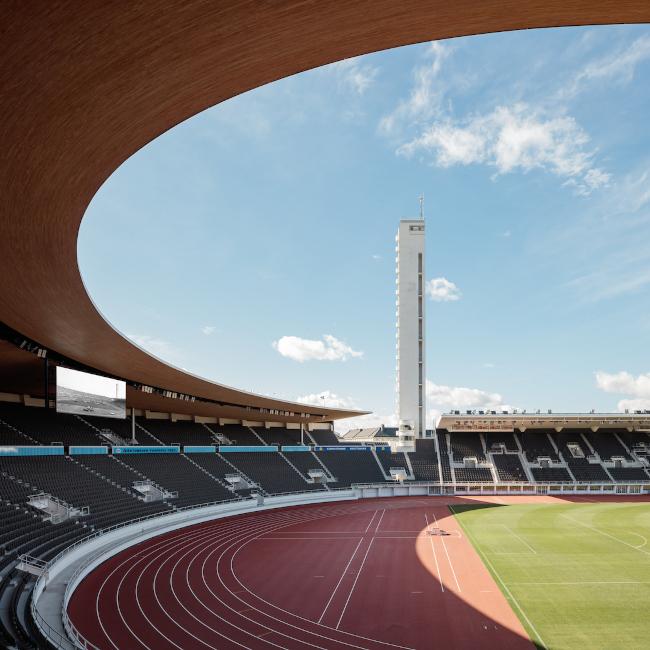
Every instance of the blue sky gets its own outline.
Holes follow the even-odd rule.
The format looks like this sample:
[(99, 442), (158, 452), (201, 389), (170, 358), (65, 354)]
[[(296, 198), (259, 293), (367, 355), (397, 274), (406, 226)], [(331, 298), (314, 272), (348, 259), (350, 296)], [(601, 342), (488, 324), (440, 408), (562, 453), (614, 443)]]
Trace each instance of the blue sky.
[(647, 25), (539, 30), (461, 38), (386, 51), (313, 70), (247, 93), (210, 109), (167, 132), (125, 162), (100, 189), (85, 215), (79, 238), (79, 266), (90, 294), (106, 318), (136, 343), (174, 365), (219, 382), (274, 396), (375, 411), (365, 424), (394, 421), (394, 238), (399, 218), (418, 216), (418, 195), (424, 193), (427, 224), (427, 364), (429, 407), (432, 414), (452, 408), (510, 407), (570, 411), (650, 408), (650, 29)]

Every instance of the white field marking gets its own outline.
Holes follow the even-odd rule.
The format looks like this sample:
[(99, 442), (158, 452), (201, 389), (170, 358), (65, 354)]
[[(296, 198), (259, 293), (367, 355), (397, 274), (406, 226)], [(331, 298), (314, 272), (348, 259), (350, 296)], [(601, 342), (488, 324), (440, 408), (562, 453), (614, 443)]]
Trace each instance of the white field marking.
[[(235, 539), (230, 538), (223, 543), (218, 545), (204, 557), (201, 567), (201, 574), (204, 586), (212, 595), (215, 599), (228, 609), (234, 612), (234, 608), (229, 605), (212, 590), (206, 580), (205, 575), (206, 565), (211, 556), (220, 549), (223, 549), (217, 558), (215, 566), (217, 578), (225, 590), (232, 595), (234, 594), (225, 582), (219, 567), (222, 559), (227, 552), (238, 544), (246, 543), (247, 538), (254, 539), (269, 531), (268, 528), (259, 533), (259, 526), (251, 524), (248, 535), (244, 534)], [(286, 620), (280, 620), (268, 613), (256, 607), (250, 608), (264, 617), (270, 618), (274, 622), (278, 622), (309, 636), (313, 636), (328, 642), (333, 640), (322, 634), (294, 625)], [(259, 621), (243, 616), (247, 620), (258, 626), (274, 632), (278, 635), (298, 642), (304, 645), (325, 650), (327, 646), (320, 646), (305, 640), (297, 638), (273, 628)], [(189, 583), (189, 573), (191, 564), (196, 560), (196, 556), (186, 568), (186, 583), (196, 597)], [(234, 574), (233, 560), (234, 554), (230, 557), (230, 574), (241, 584)], [(250, 632), (228, 621), (230, 625), (250, 635), (256, 636)], [(203, 607), (220, 618), (217, 613), (197, 598)], [(337, 641), (342, 644), (357, 648), (363, 647), (344, 641)], [(279, 648), (285, 648), (268, 640), (264, 642)], [(236, 595), (235, 598), (246, 605), (251, 605)], [(285, 527), (286, 523), (269, 530)]]
[(537, 554), (538, 554), (536, 550), (527, 542), (520, 536), (507, 526), (504, 524), (499, 524), (505, 529), (528, 548), (529, 548), (532, 553)]
[(646, 555), (650, 555), (650, 552), (647, 551), (640, 547), (635, 546), (608, 533), (590, 525), (584, 523), (569, 516), (565, 514), (561, 514), (561, 516), (575, 523), (594, 531), (598, 533), (622, 544), (630, 548)]
[(339, 629), (342, 620), (352, 595), (364, 566), (366, 560), (375, 538), (371, 538), (371, 539), (361, 564), (349, 593), (346, 601), (336, 626), (336, 629)]
[[(324, 628), (329, 631), (334, 631), (332, 627), (323, 625), (282, 608), (266, 600), (246, 587), (241, 581), (234, 570), (234, 561), (239, 552), (247, 545), (265, 533), (260, 533), (247, 539), (238, 540), (239, 546), (230, 559), (230, 573), (232, 577), (246, 592), (272, 609), (283, 613), (309, 624), (314, 624)], [(309, 519), (305, 516), (305, 520), (312, 521), (351, 514), (365, 513), (366, 511), (358, 508), (356, 504), (347, 503), (335, 508), (319, 508), (316, 513), (323, 511), (327, 513), (317, 517), (312, 513)], [(340, 631), (347, 637), (351, 637), (402, 650), (415, 650), (408, 647), (367, 637), (347, 631)], [(262, 615), (304, 632), (324, 638), (329, 642), (330, 638), (308, 630), (303, 626), (294, 625), (285, 619), (281, 619), (262, 610), (258, 610)], [(336, 641), (340, 644), (355, 648), (362, 648), (346, 640), (338, 639)], [(208, 557), (203, 561), (202, 572), (205, 587), (214, 595), (211, 589), (205, 582), (204, 570)], [(231, 594), (235, 593), (224, 584), (217, 566), (217, 576), (220, 581)], [(276, 528), (283, 528), (295, 524), (286, 524)], [(211, 611), (204, 603), (199, 604)], [(244, 604), (246, 602), (237, 597)], [(231, 544), (229, 548), (235, 545)]]
[(354, 550), (339, 579), (336, 586), (327, 602), (323, 611), (321, 615), (318, 620), (319, 625), (320, 624), (340, 585), (342, 581), (346, 575), (351, 563), (356, 555), (357, 551), (363, 540), (363, 538), (360, 538), (357, 545)]
[[(106, 584), (119, 568), (128, 563), (133, 563), (133, 559), (143, 555), (143, 559), (156, 552), (157, 549), (173, 545), (179, 541), (186, 545), (189, 539), (214, 535), (212, 528), (217, 527), (220, 534), (225, 536), (229, 532), (242, 528), (248, 524), (239, 520), (226, 523), (222, 520), (218, 520), (210, 526), (203, 525), (199, 530), (189, 534), (184, 528), (170, 535), (166, 534), (163, 538), (130, 555), (106, 576), (95, 597), (95, 612), (100, 628), (112, 646), (118, 650), (104, 626), (99, 605), (101, 594)], [(281, 528), (316, 519), (325, 519), (352, 513), (365, 512), (346, 503), (344, 507), (323, 507), (313, 510), (309, 517), (305, 516), (298, 517), (292, 516), (288, 517), (286, 513), (269, 513), (261, 517), (263, 522), (283, 520), (284, 524)], [(123, 618), (119, 603), (119, 587), (115, 595), (117, 608), (121, 619), (127, 631), (146, 648), (148, 647), (139, 639)], [(147, 624), (152, 625), (150, 620), (146, 619)], [(218, 632), (221, 637), (229, 638)], [(237, 645), (245, 647), (231, 639)], [(226, 622), (222, 617), (216, 616)]]
[(551, 586), (597, 585), (617, 585), (628, 584), (633, 585), (646, 584), (650, 584), (650, 582), (638, 581), (576, 581), (574, 582), (509, 582), (508, 585), (513, 586), (521, 585), (530, 586), (542, 585), (547, 586)]
[[(220, 529), (221, 536), (215, 536), (209, 529), (201, 535), (196, 535), (194, 537), (209, 538), (207, 544), (204, 545), (206, 549), (217, 544), (218, 539), (225, 540), (216, 546), (217, 548), (228, 542), (232, 537), (227, 536), (229, 532), (234, 531), (241, 536), (241, 530), (244, 529), (244, 534), (248, 534), (254, 524), (259, 531), (259, 523), (255, 525), (251, 520), (245, 520), (238, 526), (225, 526)], [(183, 546), (181, 550), (187, 549), (185, 553), (177, 561), (173, 567), (169, 577), (170, 588), (175, 599), (188, 614), (200, 624), (208, 629), (212, 632), (216, 632), (220, 636), (229, 640), (242, 648), (247, 647), (231, 638), (212, 628), (194, 615), (191, 611), (187, 609), (177, 596), (173, 584), (173, 578), (177, 567), (181, 560), (191, 552), (196, 550), (196, 544), (188, 548), (186, 543), (187, 537), (182, 540)], [(275, 526), (274, 529), (285, 527), (307, 519), (307, 513), (296, 513), (289, 516), (275, 513), (275, 516), (268, 516), (261, 518), (261, 525), (266, 525), (266, 532), (273, 523), (282, 522), (281, 526)], [(189, 581), (189, 571), (191, 566), (196, 558), (196, 554), (186, 569), (185, 577), (186, 583), (189, 590), (196, 601), (203, 607), (212, 613), (214, 616), (228, 625), (250, 636), (257, 636), (253, 633), (243, 629), (231, 621), (224, 618), (206, 606), (196, 595)], [(242, 615), (241, 612), (254, 611), (264, 614), (257, 609), (249, 607), (238, 612), (227, 604), (210, 590), (218, 601), (224, 605), (233, 612), (238, 613), (245, 619), (281, 636), (292, 638), (288, 635), (268, 627)], [(284, 647), (265, 639), (264, 642), (272, 646), (280, 648)], [(315, 515), (308, 518), (311, 520), (315, 518), (326, 518), (332, 514), (320, 516)], [(318, 648), (322, 647), (303, 641), (306, 645)], [(238, 598), (242, 604), (248, 605), (250, 604)], [(163, 612), (168, 618), (171, 618), (164, 609)], [(172, 619), (177, 628), (181, 626)], [(321, 512), (322, 508), (315, 512), (317, 513)], [(200, 540), (199, 545), (203, 544)]]
[(647, 545), (648, 541), (646, 537), (640, 534), (636, 533), (632, 531), (628, 531), (629, 534), (636, 536), (644, 540), (644, 542), (640, 545), (634, 547), (638, 549), (642, 548)]
[[(445, 543), (444, 536), (441, 536), (440, 538), (442, 542), (443, 548), (447, 557), (448, 561), (450, 567), (456, 583), (458, 591), (460, 592), (462, 591), (455, 571), (447, 548)], [(434, 512), (432, 514), (436, 527), (438, 526), (437, 519)]]
[[(502, 586), (509, 598), (517, 608), (543, 647), (548, 647), (528, 617), (523, 609), (497, 571), (492, 563), (487, 556), (482, 550), (480, 546), (473, 537), (468, 528), (463, 527), (466, 534), (472, 542), (477, 551), (483, 558), (485, 562), (491, 570), (494, 575)], [(454, 515), (455, 513), (453, 505), (449, 505), (450, 509)], [(458, 523), (462, 526), (462, 523)]]
[[(230, 575), (246, 592), (272, 609), (276, 610), (309, 624), (317, 625), (328, 631), (335, 631), (332, 627), (323, 625), (282, 608), (266, 600), (249, 590), (240, 580), (234, 570), (234, 560), (238, 553), (248, 544), (264, 533), (256, 535), (250, 535), (246, 540), (243, 536), (230, 545), (227, 550), (236, 544), (240, 544), (230, 558)], [(336, 516), (344, 516), (351, 513), (356, 514), (367, 511), (359, 509), (355, 504), (343, 504), (338, 508), (319, 508), (315, 513), (326, 512), (320, 516), (311, 514), (309, 520), (324, 519)], [(303, 632), (331, 641), (330, 637), (308, 630), (304, 626), (294, 625), (286, 619), (280, 619), (275, 615), (270, 614), (266, 611), (258, 610), (261, 615)], [(347, 631), (341, 631), (345, 636), (372, 642), (379, 645), (406, 650), (415, 650), (408, 647), (367, 637)], [(364, 648), (344, 639), (336, 639), (337, 643), (354, 648)], [(202, 574), (204, 581), (204, 586), (214, 595), (212, 591), (205, 581), (205, 566), (209, 556), (202, 562)], [(217, 566), (217, 576), (228, 592), (233, 594), (232, 590), (224, 583)], [(205, 604), (201, 603), (203, 607), (211, 611)], [(291, 525), (285, 523), (281, 528)], [(237, 597), (241, 602), (246, 603), (241, 598)], [(304, 514), (305, 521), (308, 518)]]
[(386, 509), (384, 509), (383, 508), (382, 513), (378, 521), (375, 529), (375, 533), (377, 533), (379, 532), (379, 528), (380, 526), (386, 511)]
[(374, 510), (376, 511), (373, 511), (372, 516), (369, 522), (367, 527), (364, 532), (367, 533), (369, 530), (372, 524), (374, 519), (378, 512), (378, 510)]
[[(434, 544), (433, 543), (433, 538), (429, 536), (429, 539), (433, 555), (440, 584), (441, 590), (444, 593), (444, 588), (442, 580), (441, 575)], [(428, 531), (430, 526), (427, 514), (425, 512), (426, 530)]]

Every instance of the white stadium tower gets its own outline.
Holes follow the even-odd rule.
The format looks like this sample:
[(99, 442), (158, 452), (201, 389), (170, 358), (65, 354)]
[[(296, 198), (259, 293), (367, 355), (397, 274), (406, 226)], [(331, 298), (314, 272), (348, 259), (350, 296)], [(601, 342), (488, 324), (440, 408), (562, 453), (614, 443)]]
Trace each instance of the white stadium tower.
[(413, 446), (415, 438), (424, 437), (426, 432), (425, 397), (425, 306), (424, 302), (425, 226), (421, 208), (419, 220), (401, 219), (396, 239), (396, 274), (397, 340), (396, 351), (397, 375), (396, 379), (397, 407), (401, 444), (405, 446)]

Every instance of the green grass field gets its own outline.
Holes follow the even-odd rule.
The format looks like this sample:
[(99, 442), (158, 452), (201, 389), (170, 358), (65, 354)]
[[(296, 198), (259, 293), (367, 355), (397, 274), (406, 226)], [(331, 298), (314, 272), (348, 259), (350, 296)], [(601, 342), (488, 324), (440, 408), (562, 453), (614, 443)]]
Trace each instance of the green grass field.
[(634, 503), (556, 504), (493, 506), (455, 506), (451, 509), (530, 635), (539, 647), (561, 650), (650, 648), (650, 503)]

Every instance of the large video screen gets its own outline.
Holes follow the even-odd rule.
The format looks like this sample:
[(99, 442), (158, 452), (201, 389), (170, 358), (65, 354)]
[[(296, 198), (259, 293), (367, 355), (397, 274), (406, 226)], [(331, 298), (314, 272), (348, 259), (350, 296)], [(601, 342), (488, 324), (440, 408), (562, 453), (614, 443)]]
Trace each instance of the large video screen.
[(57, 366), (56, 371), (56, 408), (57, 412), (80, 415), (116, 418), (126, 418), (126, 385), (124, 381), (117, 380)]

